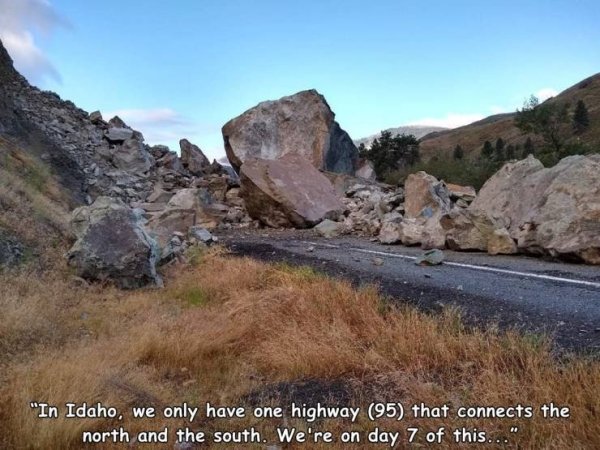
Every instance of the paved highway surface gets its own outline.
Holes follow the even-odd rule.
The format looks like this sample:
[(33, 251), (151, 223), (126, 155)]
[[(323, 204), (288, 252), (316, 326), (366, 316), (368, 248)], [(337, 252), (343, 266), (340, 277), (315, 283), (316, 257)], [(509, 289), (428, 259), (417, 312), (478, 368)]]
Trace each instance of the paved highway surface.
[[(326, 239), (315, 237), (312, 232), (285, 231), (241, 232), (223, 234), (221, 238), (234, 253), (271, 261), (285, 261), (295, 264), (308, 264), (329, 274), (349, 279), (357, 284), (378, 283), (383, 292), (401, 301), (407, 301), (425, 310), (438, 310), (445, 306), (457, 306), (464, 312), (466, 322), (472, 325), (496, 323), (502, 328), (515, 328), (535, 333), (544, 332), (554, 336), (557, 349), (566, 349), (600, 355), (600, 267), (561, 263), (523, 256), (490, 256), (485, 254), (445, 251), (446, 260), (441, 266), (425, 267), (415, 265), (414, 259), (422, 250), (400, 246), (385, 246), (359, 238)], [(384, 261), (382, 265), (373, 264), (376, 257)]]

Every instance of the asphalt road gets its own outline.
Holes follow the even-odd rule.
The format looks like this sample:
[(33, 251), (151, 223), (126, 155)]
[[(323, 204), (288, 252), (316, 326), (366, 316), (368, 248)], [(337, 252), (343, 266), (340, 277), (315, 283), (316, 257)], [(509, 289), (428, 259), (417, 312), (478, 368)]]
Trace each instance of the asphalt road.
[[(364, 239), (352, 238), (325, 239), (317, 237), (311, 232), (286, 231), (238, 232), (221, 235), (224, 243), (236, 254), (249, 256), (268, 261), (286, 261), (293, 264), (310, 265), (330, 275), (346, 278), (357, 284), (377, 283), (383, 293), (399, 301), (406, 301), (428, 311), (435, 311), (450, 305), (460, 308), (469, 325), (486, 326), (497, 324), (501, 329), (516, 328), (527, 332), (551, 334), (557, 348), (600, 355), (600, 267), (561, 263), (521, 256), (490, 256), (485, 254), (445, 251), (446, 260), (441, 266), (427, 267), (414, 265), (414, 257), (421, 253), (421, 249), (398, 246), (384, 246)], [(383, 260), (383, 265), (374, 265), (375, 257)]]

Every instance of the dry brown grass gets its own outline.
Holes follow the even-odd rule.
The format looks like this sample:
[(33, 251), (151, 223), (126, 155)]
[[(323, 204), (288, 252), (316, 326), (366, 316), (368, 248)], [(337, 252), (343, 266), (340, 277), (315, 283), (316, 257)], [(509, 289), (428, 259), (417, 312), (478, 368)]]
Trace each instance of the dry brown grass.
[[(31, 400), (62, 404), (68, 401), (102, 402), (125, 410), (133, 405), (167, 405), (181, 402), (237, 404), (243, 396), (277, 382), (304, 379), (350, 380), (355, 387), (352, 403), (362, 405), (376, 398), (394, 399), (407, 405), (421, 401), (433, 405), (509, 405), (520, 403), (536, 406), (551, 401), (571, 407), (572, 419), (557, 421), (461, 421), (457, 419), (434, 419), (417, 422), (423, 428), (474, 426), (505, 434), (509, 424), (517, 423), (520, 431), (514, 440), (522, 448), (598, 448), (600, 444), (600, 363), (578, 359), (556, 362), (545, 343), (514, 334), (464, 330), (456, 313), (430, 317), (409, 308), (396, 309), (383, 302), (373, 287), (357, 290), (348, 284), (320, 276), (309, 269), (267, 265), (248, 259), (238, 259), (213, 251), (196, 267), (176, 267), (167, 277), (167, 288), (126, 293), (109, 288), (72, 286), (67, 276), (39, 280), (17, 275), (0, 279), (0, 310), (9, 314), (0, 327), (0, 359), (5, 362), (0, 384), (0, 448), (80, 449), (79, 439), (83, 429), (107, 429), (110, 425), (100, 420), (38, 420), (28, 406)], [(254, 422), (247, 420), (235, 424), (202, 420), (191, 426), (210, 430), (255, 425), (273, 435), (274, 426), (282, 421)], [(166, 420), (136, 421), (127, 416), (121, 424), (131, 431), (184, 424)], [(370, 426), (363, 418), (353, 429), (365, 429)], [(416, 422), (386, 425), (400, 430)], [(349, 428), (348, 424), (332, 423), (329, 429)]]
[[(57, 181), (51, 174), (43, 162), (34, 158), (15, 146), (0, 138), (0, 230), (5, 230), (12, 236), (16, 237), (26, 247), (26, 262), (34, 262), (38, 267), (47, 268), (64, 253), (70, 232), (68, 223), (70, 216), (69, 200)], [(27, 258), (33, 254), (37, 254), (37, 258)]]

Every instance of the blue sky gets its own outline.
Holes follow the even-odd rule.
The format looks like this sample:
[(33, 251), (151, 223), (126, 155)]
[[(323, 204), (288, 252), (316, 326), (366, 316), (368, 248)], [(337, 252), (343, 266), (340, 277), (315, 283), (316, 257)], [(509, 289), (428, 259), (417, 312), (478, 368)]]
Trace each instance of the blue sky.
[(456, 126), (496, 113), (515, 110), (531, 92), (548, 96), (600, 71), (600, 4), (598, 0), (493, 1), (311, 0), (296, 1), (275, 0), (104, 0), (97, 2), (74, 0), (0, 0), (0, 36), (20, 69), (34, 84), (53, 90), (86, 110), (120, 114), (131, 125), (143, 131), (149, 144), (166, 143), (175, 149), (179, 137), (188, 137), (214, 158), (223, 154), (220, 128), (224, 123), (260, 101), (276, 98), (313, 87), (325, 95), (341, 125), (356, 139), (388, 127), (415, 123)]

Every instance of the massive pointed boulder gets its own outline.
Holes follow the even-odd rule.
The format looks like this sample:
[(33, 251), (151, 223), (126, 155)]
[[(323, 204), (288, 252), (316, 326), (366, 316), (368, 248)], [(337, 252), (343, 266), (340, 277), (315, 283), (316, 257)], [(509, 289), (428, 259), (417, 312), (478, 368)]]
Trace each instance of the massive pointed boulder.
[(501, 219), (520, 249), (526, 253), (542, 254), (586, 262), (592, 264), (600, 264), (600, 155), (578, 156), (566, 157), (553, 167), (546, 168), (532, 156), (514, 163), (508, 163), (488, 180), (469, 209), (485, 211), (489, 216)]
[(259, 220), (264, 224), (273, 227), (290, 227), (305, 228), (313, 226), (325, 219), (336, 220), (344, 212), (344, 207), (333, 186), (329, 180), (306, 160), (298, 155), (286, 155), (279, 159), (249, 159), (241, 167), (241, 195), (244, 200), (248, 214), (253, 218)]
[(78, 208), (73, 212), (71, 224), (77, 240), (68, 253), (69, 264), (75, 268), (78, 275), (88, 280), (111, 281), (120, 287), (129, 289), (150, 285), (158, 285), (162, 282), (156, 272), (156, 265), (158, 257), (158, 247), (156, 243), (144, 229), (142, 216), (121, 201), (107, 197), (99, 197), (92, 205)]
[(208, 172), (207, 170), (211, 164), (200, 148), (186, 139), (181, 139), (179, 143), (181, 152), (181, 160), (183, 167), (187, 169), (192, 174), (197, 176)]
[(273, 101), (263, 102), (225, 124), (222, 130), (227, 156), (232, 165), (238, 172), (245, 161), (252, 158), (269, 159), (277, 159), (289, 154), (300, 156), (307, 160), (316, 168), (339, 173), (354, 174), (358, 157), (358, 151), (351, 139), (335, 120), (335, 116), (323, 96), (315, 90), (308, 90)]

